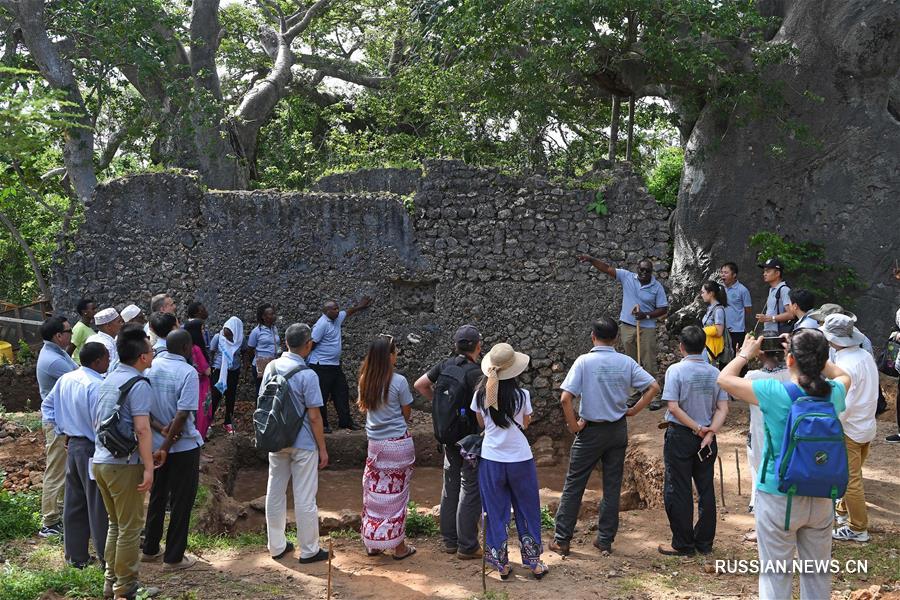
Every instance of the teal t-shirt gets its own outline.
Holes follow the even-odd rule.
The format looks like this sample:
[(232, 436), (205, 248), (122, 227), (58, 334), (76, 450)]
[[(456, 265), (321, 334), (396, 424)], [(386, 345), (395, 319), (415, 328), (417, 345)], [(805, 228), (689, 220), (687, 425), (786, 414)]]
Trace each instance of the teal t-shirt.
[[(768, 433), (764, 448), (764, 458), (769, 452), (770, 459), (765, 471), (766, 478), (764, 483), (761, 482), (763, 472), (761, 469), (757, 483), (757, 489), (771, 494), (783, 496), (787, 495), (778, 490), (778, 482), (775, 472), (775, 460), (780, 453), (785, 429), (792, 401), (782, 382), (776, 379), (760, 379), (752, 382), (753, 390), (764, 418), (765, 429)], [(839, 415), (846, 409), (845, 402), (846, 391), (839, 381), (827, 380), (832, 389), (830, 400)], [(769, 447), (769, 439), (772, 444), (771, 453)]]

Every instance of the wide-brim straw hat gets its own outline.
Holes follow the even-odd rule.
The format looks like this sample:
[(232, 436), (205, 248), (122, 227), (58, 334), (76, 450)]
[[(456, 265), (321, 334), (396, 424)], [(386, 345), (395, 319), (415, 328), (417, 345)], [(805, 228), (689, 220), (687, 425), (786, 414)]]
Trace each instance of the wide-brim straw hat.
[(824, 323), (828, 316), (834, 314), (841, 314), (850, 317), (854, 323), (857, 321), (856, 315), (849, 311), (844, 309), (841, 305), (834, 303), (825, 303), (817, 309), (808, 312), (806, 316), (816, 321), (820, 324)]
[(857, 346), (863, 343), (865, 339), (863, 335), (854, 325), (854, 320), (850, 316), (839, 313), (835, 313), (827, 317), (820, 328), (828, 341), (840, 346), (847, 347)]
[(484, 357), (481, 363), (482, 370), (485, 375), (489, 375), (491, 368), (496, 366), (498, 380), (504, 380), (511, 379), (518, 376), (527, 368), (530, 361), (530, 355), (515, 351), (511, 345), (507, 343), (498, 343), (492, 347), (488, 354)]

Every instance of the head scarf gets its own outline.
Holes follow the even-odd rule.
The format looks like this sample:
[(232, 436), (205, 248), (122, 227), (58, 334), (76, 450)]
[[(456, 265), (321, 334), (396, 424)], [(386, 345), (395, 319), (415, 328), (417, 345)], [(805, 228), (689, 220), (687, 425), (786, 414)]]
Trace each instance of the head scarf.
[[(235, 357), (239, 356), (242, 346), (244, 336), (243, 329), (243, 324), (241, 320), (235, 316), (231, 316), (226, 322), (219, 336), (219, 348), (222, 354), (222, 362), (218, 380), (214, 386), (223, 394), (227, 388), (227, 376), (229, 368), (234, 364)], [(229, 341), (223, 332), (226, 328), (232, 332), (233, 336), (233, 341)]]

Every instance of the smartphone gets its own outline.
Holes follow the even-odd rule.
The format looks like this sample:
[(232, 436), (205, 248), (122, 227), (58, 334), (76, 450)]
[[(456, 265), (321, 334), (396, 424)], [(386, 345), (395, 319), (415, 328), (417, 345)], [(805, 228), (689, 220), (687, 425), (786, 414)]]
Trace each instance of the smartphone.
[(701, 462), (711, 457), (712, 453), (711, 445), (707, 445), (699, 450), (697, 454), (698, 457)]
[(775, 352), (784, 350), (783, 344), (784, 340), (781, 336), (773, 336), (771, 337), (767, 336), (762, 339), (761, 352)]

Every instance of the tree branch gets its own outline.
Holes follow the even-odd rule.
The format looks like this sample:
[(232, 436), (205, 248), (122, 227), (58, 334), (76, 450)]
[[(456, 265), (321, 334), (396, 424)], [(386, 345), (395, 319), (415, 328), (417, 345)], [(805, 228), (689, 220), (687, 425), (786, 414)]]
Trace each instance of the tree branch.
[(24, 238), (16, 226), (7, 216), (4, 212), (0, 211), (0, 221), (10, 232), (12, 236), (26, 254), (36, 280), (38, 286), (44, 299), (49, 300), (50, 296), (50, 290), (41, 272), (39, 264), (30, 245)]
[(19, 181), (23, 188), (29, 196), (39, 204), (58, 218), (63, 218), (63, 212), (47, 204), (42, 195), (38, 192), (29, 186), (25, 179), (25, 175), (21, 168), (19, 161), (12, 161), (12, 166), (19, 179)]
[(388, 79), (388, 77), (367, 74), (362, 72), (358, 63), (346, 60), (306, 54), (299, 54), (297, 58), (297, 62), (309, 68), (316, 69), (326, 76), (332, 77), (373, 89), (380, 89)]
[(330, 5), (332, 0), (318, 0), (307, 10), (302, 19), (283, 32), (284, 39), (290, 44), (298, 35), (308, 28), (314, 18), (326, 10)]

